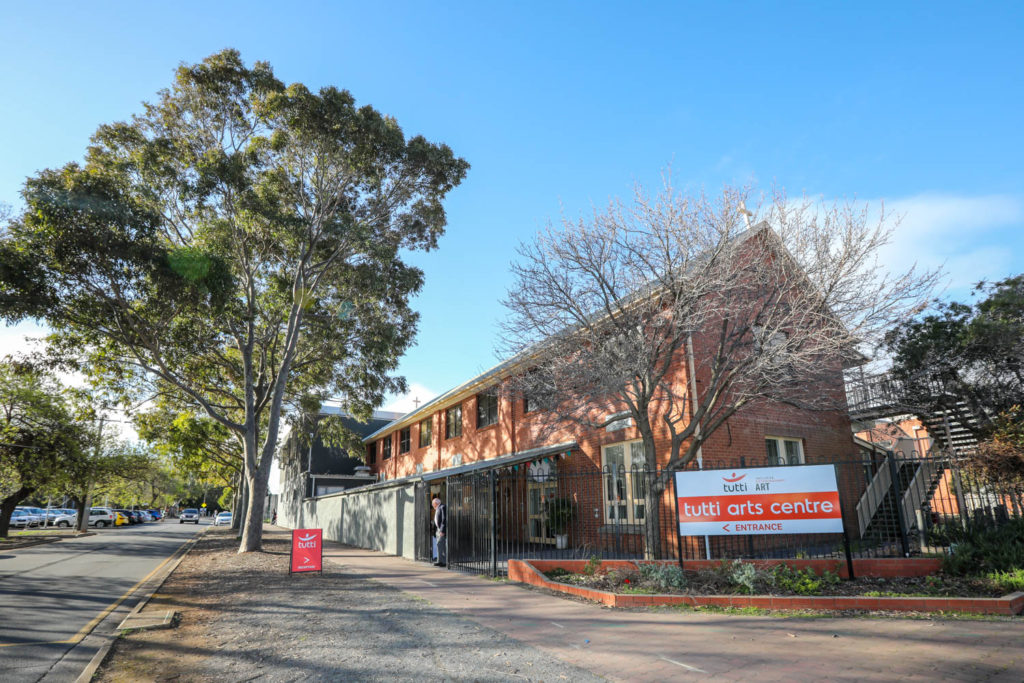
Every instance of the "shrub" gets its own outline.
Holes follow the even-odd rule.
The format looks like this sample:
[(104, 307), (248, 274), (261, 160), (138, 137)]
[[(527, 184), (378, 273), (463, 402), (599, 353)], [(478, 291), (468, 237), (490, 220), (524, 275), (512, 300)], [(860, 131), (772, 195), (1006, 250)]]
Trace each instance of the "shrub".
[(641, 564), (639, 570), (641, 580), (650, 584), (655, 588), (662, 591), (673, 589), (684, 589), (687, 584), (687, 579), (683, 570), (675, 565), (655, 563)]
[(602, 562), (598, 556), (594, 555), (586, 563), (582, 570), (583, 575), (593, 576), (600, 571)]
[(777, 566), (774, 570), (775, 583), (780, 589), (800, 595), (809, 595), (820, 594), (824, 588), (831, 587), (839, 584), (840, 578), (836, 573), (826, 570), (819, 576), (809, 567), (802, 570), (796, 570), (784, 564)]
[(955, 536), (956, 547), (943, 559), (943, 571), (952, 575), (964, 576), (969, 575), (985, 575), (992, 572), (1013, 572), (1019, 569), (1024, 569), (1024, 519), (1015, 519), (999, 527), (972, 525), (960, 530)]

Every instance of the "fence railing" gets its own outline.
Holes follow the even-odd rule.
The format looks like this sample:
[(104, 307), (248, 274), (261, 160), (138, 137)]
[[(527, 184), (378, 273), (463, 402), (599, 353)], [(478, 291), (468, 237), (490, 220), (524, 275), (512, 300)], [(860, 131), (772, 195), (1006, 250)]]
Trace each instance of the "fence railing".
[[(455, 569), (495, 575), (507, 574), (507, 559), (607, 559), (674, 560), (749, 558), (844, 558), (843, 534), (818, 534), (679, 537), (671, 471), (619, 467), (574, 471), (562, 467), (556, 474), (533, 476), (526, 470), (492, 470), (449, 477), (445, 493), (448, 513), (448, 562)], [(846, 528), (854, 557), (897, 557), (948, 552), (947, 525), (989, 520), (993, 523), (1024, 515), (1021, 490), (979, 480), (950, 455), (909, 458), (890, 453), (823, 463), (835, 465)], [(422, 532), (426, 538), (431, 533), (429, 517), (425, 513)], [(417, 545), (428, 549), (429, 541)]]

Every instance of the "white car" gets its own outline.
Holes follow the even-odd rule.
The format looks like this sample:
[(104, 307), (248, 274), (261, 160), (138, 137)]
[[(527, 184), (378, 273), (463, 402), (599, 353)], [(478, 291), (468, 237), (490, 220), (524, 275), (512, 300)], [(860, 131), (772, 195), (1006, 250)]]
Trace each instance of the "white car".
[(53, 526), (65, 528), (74, 526), (77, 522), (77, 513), (72, 510), (72, 514), (62, 510), (53, 510), (54, 513), (49, 522)]
[(232, 513), (229, 511), (224, 511), (217, 514), (213, 521), (214, 526), (226, 525), (230, 526), (232, 522)]
[(103, 527), (110, 527), (114, 526), (116, 519), (115, 513), (109, 508), (91, 508), (89, 514), (89, 519), (88, 523), (90, 526)]

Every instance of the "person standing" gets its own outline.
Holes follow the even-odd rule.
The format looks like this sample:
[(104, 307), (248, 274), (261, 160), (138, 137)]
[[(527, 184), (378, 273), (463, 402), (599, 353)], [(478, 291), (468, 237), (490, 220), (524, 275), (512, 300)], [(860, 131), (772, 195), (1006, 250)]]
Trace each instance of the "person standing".
[(434, 566), (446, 567), (447, 556), (446, 521), (446, 507), (439, 498), (434, 498), (432, 502), (434, 510), (434, 520), (437, 551)]

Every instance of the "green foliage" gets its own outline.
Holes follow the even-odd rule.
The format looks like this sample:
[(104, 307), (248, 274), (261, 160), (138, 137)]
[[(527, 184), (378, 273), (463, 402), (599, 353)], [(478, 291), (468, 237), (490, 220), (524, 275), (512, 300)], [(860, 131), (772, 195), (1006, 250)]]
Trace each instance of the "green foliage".
[(545, 572), (545, 576), (549, 579), (557, 581), (573, 574), (569, 571), (562, 568), (555, 568)]
[(1015, 519), (998, 527), (978, 524), (971, 524), (950, 535), (950, 539), (955, 543), (951, 553), (943, 558), (943, 571), (956, 576), (982, 576), (991, 572), (1014, 572), (1024, 568), (1024, 519)]
[(948, 546), (952, 543), (956, 542), (963, 537), (963, 523), (957, 518), (943, 520), (934, 524), (928, 529), (927, 536), (927, 541), (930, 546)]
[(744, 562), (740, 560), (735, 560), (728, 568), (728, 576), (730, 581), (734, 584), (742, 588), (748, 594), (752, 594), (758, 591), (759, 584), (763, 583), (765, 573), (757, 569), (753, 564)]
[(571, 523), (575, 517), (575, 507), (572, 501), (567, 498), (556, 498), (548, 502), (547, 515), (548, 524), (552, 534), (561, 535), (566, 533)]
[(759, 568), (753, 563), (735, 559), (732, 563), (722, 562), (717, 571), (727, 583), (743, 594), (757, 594), (778, 591), (800, 595), (816, 595), (825, 592), (831, 587), (839, 584), (841, 580), (838, 574), (825, 569), (820, 576), (811, 568), (795, 569), (786, 564), (778, 564), (766, 569)]
[(840, 578), (837, 574), (825, 569), (819, 577), (810, 567), (800, 570), (796, 570), (782, 563), (773, 568), (774, 582), (778, 589), (800, 595), (816, 595), (826, 591), (830, 587), (840, 584)]
[[(220, 442), (229, 434), (242, 458), (254, 505), (261, 507), (283, 416), (328, 397), (343, 396), (347, 410), (365, 419), (389, 392), (403, 391), (405, 379), (393, 375), (404, 352), (414, 340), (418, 318), (408, 301), (423, 285), (422, 271), (402, 260), (406, 251), (435, 248), (447, 222), (442, 201), (464, 178), (469, 165), (445, 145), (405, 136), (396, 121), (333, 86), (314, 93), (301, 84), (284, 85), (266, 63), (245, 64), (236, 50), (224, 50), (196, 64), (180, 66), (172, 84), (132, 119), (98, 127), (83, 161), (43, 171), (24, 184), (25, 213), (4, 225), (0, 240), (0, 317), (13, 321), (29, 317), (44, 318), (60, 335), (66, 350), (81, 355), (81, 369), (129, 402), (171, 395), (173, 414), (193, 422), (175, 425), (178, 455), (189, 460), (214, 456), (198, 445), (203, 433)], [(255, 522), (245, 531), (244, 551), (259, 548), (259, 526)], [(201, 414), (225, 433), (198, 422)]]
[(582, 570), (583, 575), (593, 576), (601, 570), (602, 562), (598, 556), (594, 555), (587, 561)]
[(684, 571), (678, 565), (659, 563), (640, 563), (639, 570), (641, 580), (652, 583), (658, 590), (679, 589), (685, 588), (688, 582)]
[(995, 426), (993, 418), (1024, 404), (1024, 311), (1024, 274), (993, 283), (979, 283), (974, 292), (985, 297), (972, 306), (955, 302), (937, 304), (934, 311), (892, 331), (885, 338), (893, 359), (893, 376), (900, 381), (906, 404), (925, 414), (946, 410), (964, 413), (963, 424), (974, 429), (980, 438), (987, 436)]
[(1017, 592), (1024, 592), (1024, 568), (1018, 568), (1007, 571), (995, 571), (987, 574), (986, 578), (1002, 588), (1006, 593)]
[(15, 505), (34, 492), (52, 484), (70, 464), (80, 460), (87, 437), (75, 415), (69, 393), (43, 368), (30, 362), (6, 358), (0, 361), (0, 536), (6, 535), (10, 517)]

